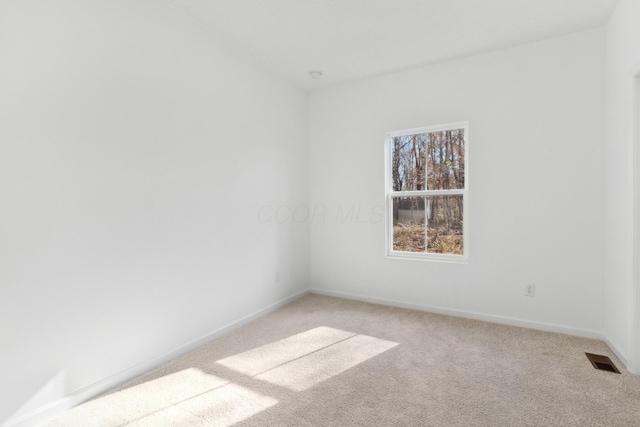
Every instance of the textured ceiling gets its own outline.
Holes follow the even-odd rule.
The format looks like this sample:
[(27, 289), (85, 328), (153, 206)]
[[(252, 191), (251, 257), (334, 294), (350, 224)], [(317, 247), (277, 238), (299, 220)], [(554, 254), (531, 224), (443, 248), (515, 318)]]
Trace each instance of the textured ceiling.
[[(596, 27), (604, 24), (618, 0), (164, 0), (169, 4), (206, 27), (236, 49), (249, 55), (271, 70), (306, 90), (333, 85), (425, 64), (434, 63)], [(309, 70), (322, 70), (323, 76), (318, 80), (310, 79)]]

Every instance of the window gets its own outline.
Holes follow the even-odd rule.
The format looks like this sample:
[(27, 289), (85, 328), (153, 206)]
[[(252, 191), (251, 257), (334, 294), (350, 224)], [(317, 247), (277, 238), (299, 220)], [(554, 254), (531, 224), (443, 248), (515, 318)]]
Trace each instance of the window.
[(466, 261), (468, 257), (468, 164), (467, 160), (468, 122), (450, 124), (388, 133), (386, 139), (386, 192), (387, 256), (394, 257), (451, 261)]

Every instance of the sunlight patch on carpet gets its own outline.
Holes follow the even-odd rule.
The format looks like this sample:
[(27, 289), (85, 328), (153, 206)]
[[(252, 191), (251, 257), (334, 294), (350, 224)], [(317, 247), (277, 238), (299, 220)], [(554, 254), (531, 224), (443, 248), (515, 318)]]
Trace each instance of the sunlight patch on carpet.
[(157, 414), (164, 414), (167, 420), (171, 422), (171, 416), (185, 415), (179, 412), (165, 410), (175, 404), (229, 384), (229, 381), (206, 373), (196, 368), (189, 368), (176, 372), (172, 372), (155, 379), (147, 380), (143, 377), (139, 378), (140, 382), (123, 389), (92, 400), (74, 408), (60, 415), (57, 419), (66, 427), (84, 427), (95, 424), (105, 427), (112, 427), (128, 425), (134, 422), (143, 425), (148, 422), (160, 419)]
[[(84, 404), (66, 413), (59, 420), (67, 427), (85, 427), (88, 420), (99, 420), (101, 426), (134, 427), (154, 426), (165, 427), (183, 425), (198, 426), (229, 426), (247, 419), (277, 404), (279, 400), (271, 396), (264, 395), (222, 377), (192, 367), (176, 372), (161, 373), (157, 371), (142, 377), (127, 387)], [(217, 364), (252, 378), (295, 391), (302, 391), (343, 372), (398, 345), (397, 343), (328, 327), (320, 327), (219, 360)]]
[(236, 371), (276, 385), (288, 388), (295, 391), (302, 391), (343, 372), (398, 345), (398, 343), (327, 327), (319, 327), (221, 360), (216, 363)]
[(232, 356), (216, 361), (221, 365), (246, 375), (253, 376), (274, 368), (291, 361), (304, 356), (350, 337), (355, 336), (356, 334), (327, 327), (318, 327), (302, 333)]
[(272, 397), (259, 394), (244, 387), (232, 383), (196, 397), (177, 405), (177, 407), (197, 416), (198, 418), (206, 420), (211, 426), (229, 426), (249, 418), (266, 409), (277, 404), (278, 400)]
[(193, 415), (186, 411), (179, 409), (174, 406), (172, 406), (126, 424), (121, 427), (176, 427), (180, 426), (199, 427), (209, 427), (211, 424)]
[[(151, 426), (166, 427), (179, 425), (208, 426), (229, 426), (248, 418), (279, 402), (270, 396), (264, 396), (229, 381), (204, 372), (196, 368), (189, 368), (178, 372), (171, 373), (150, 381), (144, 382), (92, 402), (101, 409), (101, 414), (105, 413), (104, 409), (110, 407), (115, 418), (103, 425)], [(124, 425), (119, 418), (124, 414), (128, 420), (134, 418), (136, 420)]]
[(398, 345), (398, 343), (387, 341), (364, 335), (357, 335), (343, 341), (259, 375), (255, 378), (296, 391), (302, 391), (343, 372)]

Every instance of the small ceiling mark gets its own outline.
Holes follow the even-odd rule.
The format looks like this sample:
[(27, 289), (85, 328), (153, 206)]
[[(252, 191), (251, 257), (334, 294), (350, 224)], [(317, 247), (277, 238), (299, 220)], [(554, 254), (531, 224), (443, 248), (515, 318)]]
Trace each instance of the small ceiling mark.
[(313, 79), (319, 79), (322, 75), (323, 74), (321, 71), (317, 70), (313, 70), (309, 72), (309, 76)]

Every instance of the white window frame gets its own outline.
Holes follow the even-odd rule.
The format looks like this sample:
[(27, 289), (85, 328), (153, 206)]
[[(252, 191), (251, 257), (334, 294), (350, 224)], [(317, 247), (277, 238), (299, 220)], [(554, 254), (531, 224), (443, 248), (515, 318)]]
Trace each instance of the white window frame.
[[(467, 121), (390, 132), (386, 133), (385, 144), (385, 199), (386, 203), (385, 216), (385, 237), (386, 257), (393, 258), (461, 263), (468, 263), (469, 257), (469, 199), (468, 195), (469, 187), (469, 125)], [(465, 157), (465, 178), (464, 189), (446, 190), (393, 191), (391, 175), (392, 171), (392, 141), (395, 137), (451, 130), (464, 129)], [(393, 198), (399, 197), (440, 196), (448, 196), (459, 195), (463, 197), (463, 255), (430, 253), (421, 253), (393, 250)]]

